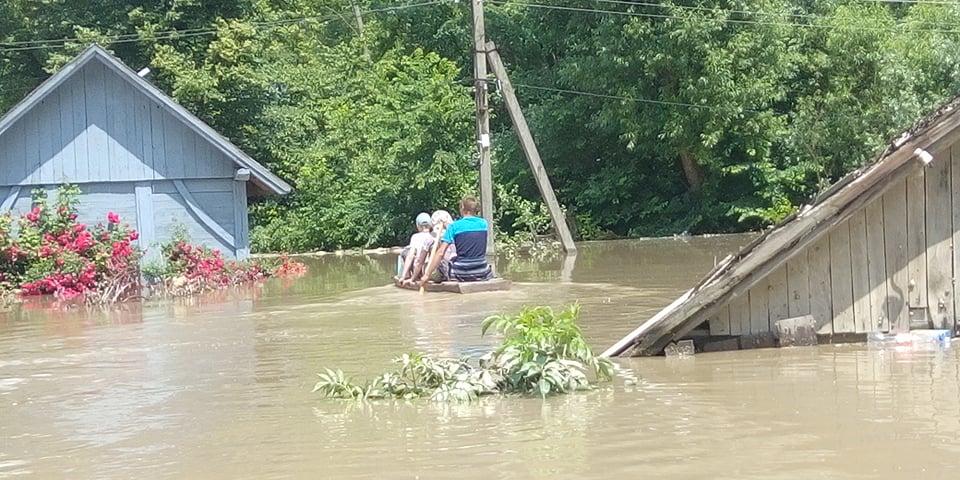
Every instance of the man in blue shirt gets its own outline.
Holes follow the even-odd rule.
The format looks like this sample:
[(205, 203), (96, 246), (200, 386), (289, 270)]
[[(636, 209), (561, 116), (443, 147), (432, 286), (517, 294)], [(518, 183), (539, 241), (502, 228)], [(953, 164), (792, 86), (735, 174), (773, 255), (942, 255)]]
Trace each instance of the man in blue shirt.
[[(460, 203), (460, 210), (461, 218), (450, 225), (445, 232), (438, 249), (428, 265), (420, 282), (420, 286), (425, 286), (434, 271), (439, 269), (440, 281), (453, 281), (466, 282), (487, 280), (492, 278), (492, 270), (486, 261), (486, 247), (488, 231), (488, 224), (483, 218), (479, 217), (479, 202), (474, 197), (465, 197)], [(456, 249), (456, 255), (448, 265), (441, 265), (447, 248), (452, 244)]]

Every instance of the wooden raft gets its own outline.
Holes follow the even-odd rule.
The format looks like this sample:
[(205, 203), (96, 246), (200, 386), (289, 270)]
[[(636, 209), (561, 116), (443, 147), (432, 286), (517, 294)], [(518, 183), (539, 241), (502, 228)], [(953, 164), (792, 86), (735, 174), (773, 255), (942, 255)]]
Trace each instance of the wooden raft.
[[(512, 284), (509, 280), (502, 278), (496, 278), (491, 280), (472, 282), (454, 282), (428, 283), (425, 287), (426, 292), (442, 292), (466, 294), (495, 291), (505, 291), (510, 289)], [(398, 281), (395, 280), (395, 286), (410, 290), (418, 291), (420, 286), (416, 284), (410, 285), (403, 285)]]

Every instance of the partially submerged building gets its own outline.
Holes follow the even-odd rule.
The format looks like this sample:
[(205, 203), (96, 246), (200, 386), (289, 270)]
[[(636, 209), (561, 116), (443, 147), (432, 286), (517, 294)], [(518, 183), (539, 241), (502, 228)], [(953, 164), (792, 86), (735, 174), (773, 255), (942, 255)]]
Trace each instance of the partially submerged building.
[(960, 274), (960, 114), (959, 98), (925, 118), (894, 141), (875, 161), (843, 178), (808, 205), (719, 264), (695, 286), (603, 353), (607, 356), (659, 354), (669, 343), (687, 338), (696, 330), (706, 334), (705, 344), (723, 345), (717, 349), (752, 348), (777, 345), (778, 322), (806, 316), (822, 341), (863, 340), (869, 332), (904, 332), (914, 329), (947, 329), (957, 332), (956, 312), (960, 312), (960, 296), (954, 287), (955, 275)]
[(169, 239), (177, 229), (184, 229), (193, 242), (219, 249), (228, 256), (243, 259), (249, 255), (247, 196), (290, 193), (290, 186), (102, 48), (95, 45), (85, 50), (0, 118), (0, 213), (23, 213), (31, 208), (31, 191), (40, 188), (54, 192), (61, 184), (76, 184), (81, 190), (79, 220), (89, 223), (103, 222), (109, 210), (120, 214), (124, 222), (139, 230), (141, 246), (155, 250), (156, 245)]

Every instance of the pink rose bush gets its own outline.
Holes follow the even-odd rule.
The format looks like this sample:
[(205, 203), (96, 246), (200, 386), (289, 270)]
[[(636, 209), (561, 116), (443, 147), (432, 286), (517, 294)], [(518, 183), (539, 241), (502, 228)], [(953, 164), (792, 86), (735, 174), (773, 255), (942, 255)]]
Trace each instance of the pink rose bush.
[(261, 280), (270, 277), (289, 277), (302, 276), (306, 271), (306, 265), (283, 256), (275, 261), (266, 261), (240, 262), (224, 259), (219, 250), (191, 244), (181, 235), (162, 247), (164, 266), (148, 275), (155, 279), (153, 283), (160, 283), (165, 293), (176, 296), (188, 295)]
[(53, 295), (63, 300), (93, 298), (106, 289), (117, 295), (116, 300), (135, 295), (139, 292), (138, 274), (139, 250), (133, 243), (138, 237), (137, 232), (128, 225), (120, 223), (119, 216), (111, 211), (106, 225), (99, 224), (91, 229), (76, 220), (78, 188), (68, 186), (60, 189), (56, 203), (51, 206), (42, 190), (34, 191), (34, 207), (19, 219), (16, 239), (11, 235), (12, 219), (8, 217), (0, 221), (0, 254), (5, 260), (0, 266), (0, 273), (9, 288), (19, 288), (22, 295)]
[[(61, 300), (80, 301), (97, 304), (107, 304), (139, 297), (143, 289), (141, 264), (142, 252), (136, 242), (140, 235), (114, 212), (106, 213), (106, 224), (101, 223), (91, 228), (77, 221), (77, 212), (79, 189), (72, 185), (60, 188), (55, 204), (50, 205), (43, 190), (34, 191), (34, 207), (16, 221), (8, 215), (0, 217), (0, 291), (5, 297), (17, 289), (24, 296), (52, 295)], [(145, 274), (153, 283), (177, 295), (190, 294), (256, 281), (273, 276), (300, 276), (307, 269), (303, 264), (286, 259), (267, 265), (255, 262), (226, 261), (219, 251), (192, 245), (183, 237), (161, 247), (163, 266)]]
[(273, 276), (284, 278), (299, 278), (307, 273), (307, 266), (301, 262), (294, 261), (285, 255), (280, 256), (276, 265), (272, 271)]

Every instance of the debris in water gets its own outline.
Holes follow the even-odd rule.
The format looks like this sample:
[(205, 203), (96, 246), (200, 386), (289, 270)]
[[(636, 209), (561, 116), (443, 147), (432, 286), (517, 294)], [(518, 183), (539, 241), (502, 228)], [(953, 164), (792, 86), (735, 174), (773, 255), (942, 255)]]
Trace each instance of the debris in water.
[(695, 348), (693, 340), (681, 340), (666, 346), (664, 350), (665, 355), (669, 357), (680, 357), (693, 356), (695, 353)]
[(913, 349), (918, 350), (948, 348), (951, 342), (952, 334), (951, 330), (930, 329), (932, 330), (913, 330), (909, 332), (899, 333), (870, 332), (867, 339), (869, 348), (886, 348), (893, 347), (897, 349)]

